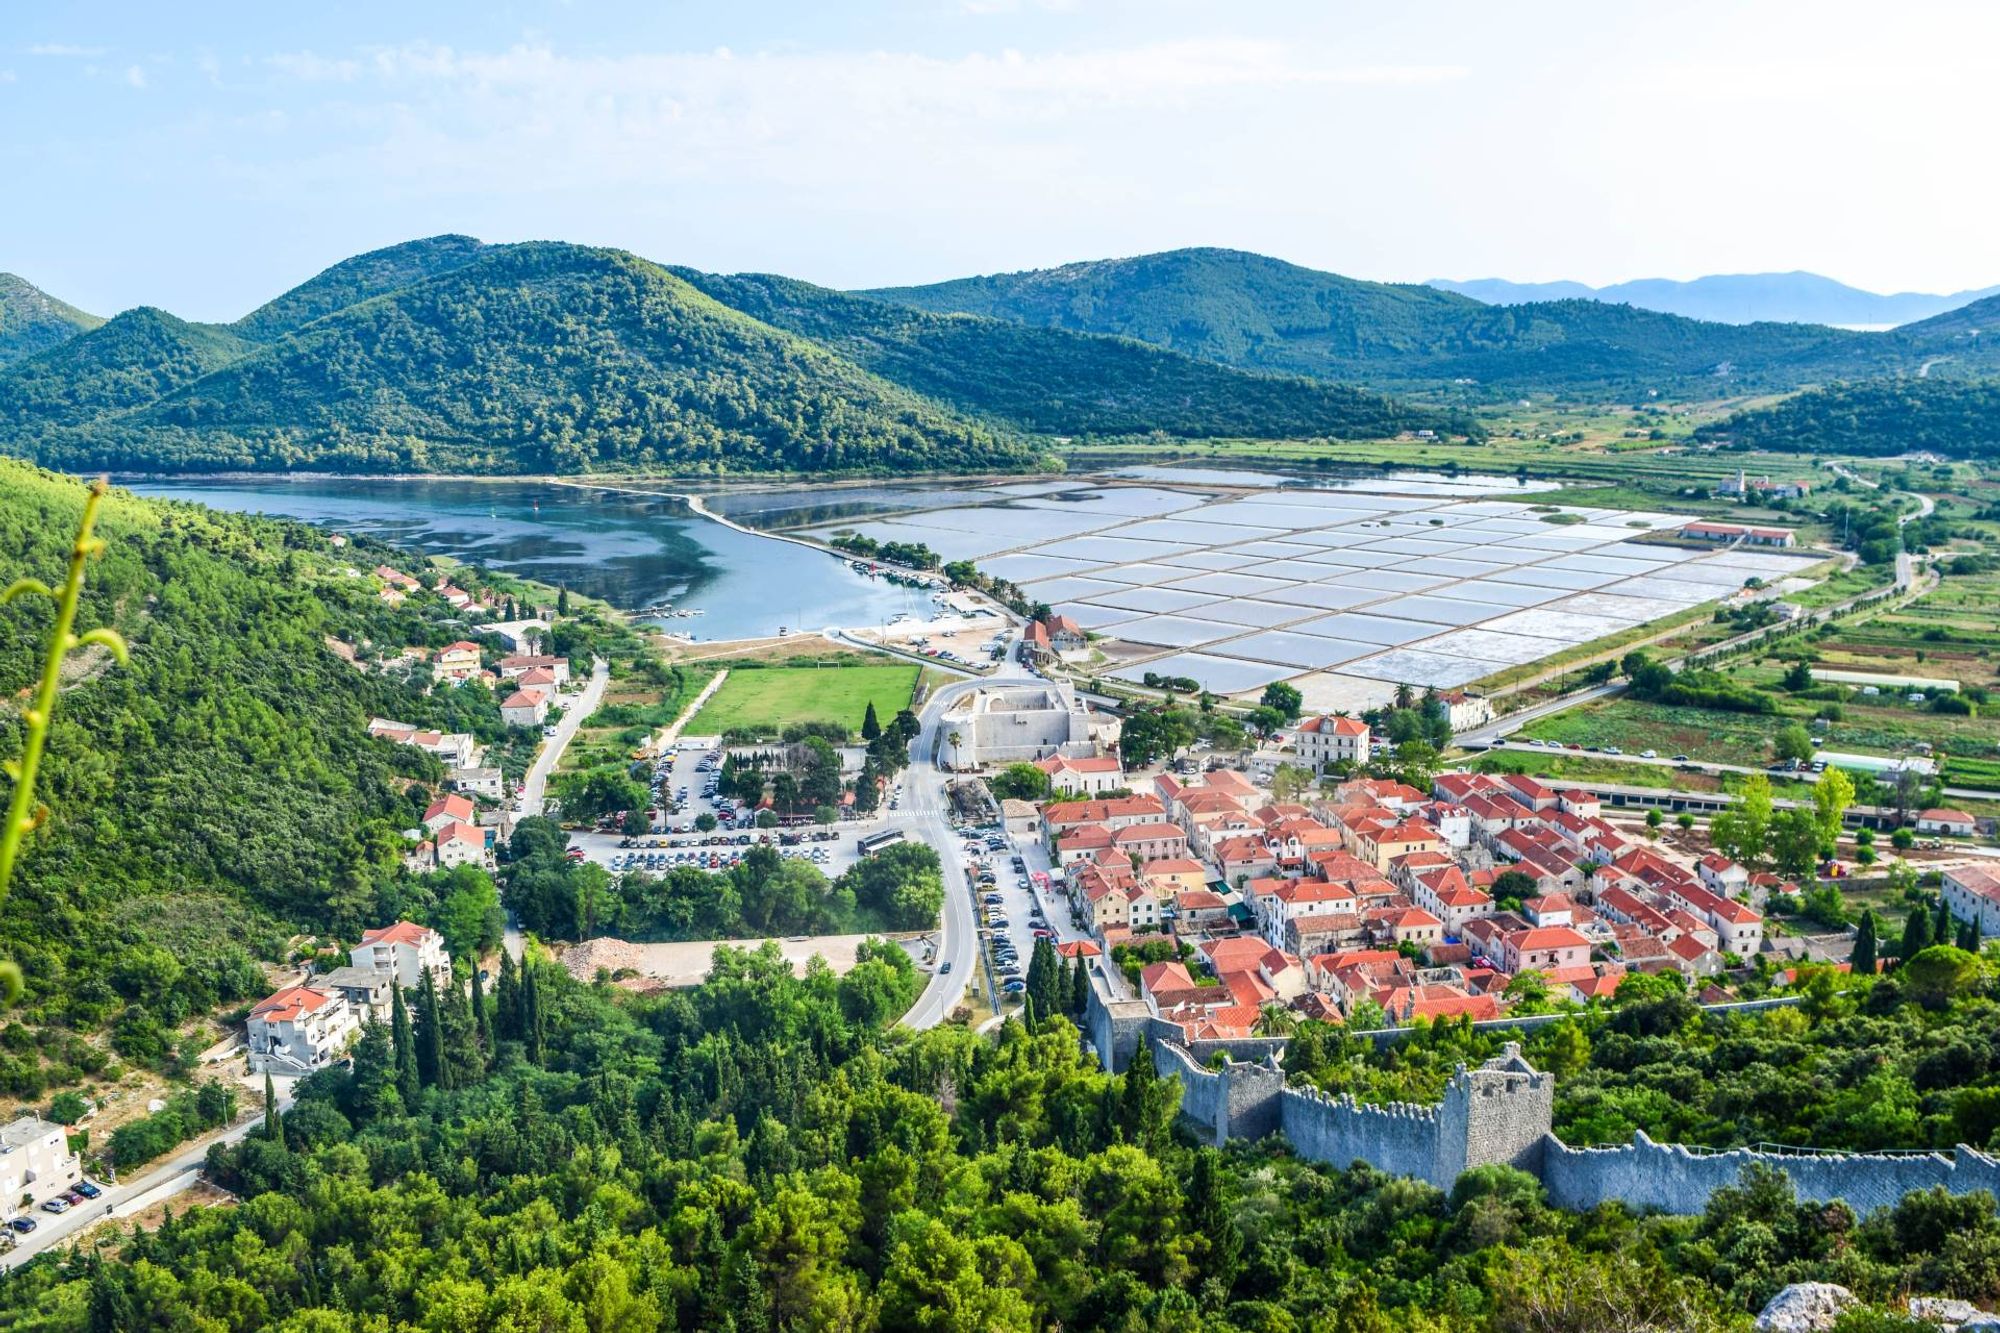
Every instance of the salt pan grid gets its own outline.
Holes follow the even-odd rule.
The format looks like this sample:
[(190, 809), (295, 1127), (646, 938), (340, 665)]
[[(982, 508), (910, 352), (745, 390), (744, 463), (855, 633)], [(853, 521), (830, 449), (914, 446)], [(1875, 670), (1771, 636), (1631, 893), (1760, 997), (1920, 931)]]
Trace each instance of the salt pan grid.
[(1071, 615), (1086, 629), (1129, 643), (1139, 654), (1109, 674), (1137, 680), (1147, 671), (1192, 676), (1218, 692), (1235, 693), (1293, 676), (1328, 698), (1376, 699), (1388, 682), (1446, 688), (1717, 599), (1755, 576), (1772, 583), (1796, 574), (1812, 560), (1775, 553), (1647, 545), (1634, 538), (1688, 521), (1672, 515), (1429, 494), (1283, 489), (1217, 498), (1199, 489), (1039, 481), (992, 489), (1001, 505), (968, 504), (816, 529), (813, 536), (854, 529), (880, 540), (922, 541), (946, 559), (969, 558)]

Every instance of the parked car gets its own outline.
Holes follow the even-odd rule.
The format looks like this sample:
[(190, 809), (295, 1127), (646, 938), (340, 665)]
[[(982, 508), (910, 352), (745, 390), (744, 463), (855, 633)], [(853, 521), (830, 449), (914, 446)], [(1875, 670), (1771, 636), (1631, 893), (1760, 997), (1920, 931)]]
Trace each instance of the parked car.
[(55, 1197), (45, 1201), (40, 1205), (43, 1211), (58, 1215), (66, 1212), (70, 1209), (71, 1205), (65, 1198)]
[(101, 1196), (102, 1190), (87, 1179), (79, 1182), (75, 1188), (75, 1192), (88, 1199), (95, 1199)]
[(35, 1230), (39, 1223), (31, 1217), (22, 1216), (10, 1219), (7, 1224), (10, 1229), (20, 1234), (26, 1234)]

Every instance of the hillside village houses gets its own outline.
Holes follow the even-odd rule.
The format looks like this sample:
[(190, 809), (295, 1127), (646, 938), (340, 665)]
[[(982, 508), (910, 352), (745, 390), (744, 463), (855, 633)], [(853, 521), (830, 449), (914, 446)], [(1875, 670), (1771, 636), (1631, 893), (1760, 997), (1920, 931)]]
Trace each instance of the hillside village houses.
[(344, 1054), (369, 1018), (387, 1019), (392, 1005), (392, 987), (416, 990), (427, 973), (440, 988), (452, 985), (451, 962), (438, 932), (409, 921), (369, 931), (350, 952), (350, 964), (280, 990), (253, 1007), (247, 1020), (246, 1045), (252, 1073), (305, 1074), (324, 1068)]
[[(1252, 1036), (1270, 1004), (1337, 1021), (1378, 1013), (1397, 1024), (1421, 1017), (1499, 1018), (1509, 1005), (1508, 987), (1522, 972), (1535, 971), (1553, 997), (1581, 1002), (1612, 995), (1630, 972), (1677, 972), (1694, 987), (1763, 949), (1763, 918), (1753, 902), (1791, 887), (1715, 856), (1687, 863), (1605, 821), (1597, 798), (1516, 775), (1441, 773), (1428, 792), (1386, 779), (1353, 778), (1282, 804), (1239, 772), (1220, 770), (1195, 778), (1124, 779), (1133, 795), (1045, 803), (1040, 822), (1061, 891), (1103, 955), (1156, 939), (1191, 948), (1193, 956), (1141, 968), (1137, 990), (1158, 1016), (1181, 1024), (1190, 1037)], [(1498, 899), (1496, 882), (1516, 870), (1533, 886), (1518, 898)], [(1986, 883), (1994, 925), (2000, 926), (2000, 876)], [(1358, 725), (1303, 734), (1353, 737), (1365, 744), (1366, 728)]]
[(477, 678), (482, 672), (481, 650), (478, 644), (462, 640), (439, 649), (432, 659), (432, 673), (434, 682), (457, 685)]

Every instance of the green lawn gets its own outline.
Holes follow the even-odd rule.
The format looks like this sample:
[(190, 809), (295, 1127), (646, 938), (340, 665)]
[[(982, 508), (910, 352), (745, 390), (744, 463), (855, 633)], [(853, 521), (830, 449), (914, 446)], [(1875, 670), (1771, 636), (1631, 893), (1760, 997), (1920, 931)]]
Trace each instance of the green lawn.
[(880, 721), (886, 724), (899, 710), (909, 706), (919, 670), (913, 663), (857, 666), (730, 668), (728, 677), (686, 728), (689, 735), (714, 735), (732, 731), (776, 736), (787, 724), (810, 721), (835, 722), (858, 734), (869, 702), (873, 701)]

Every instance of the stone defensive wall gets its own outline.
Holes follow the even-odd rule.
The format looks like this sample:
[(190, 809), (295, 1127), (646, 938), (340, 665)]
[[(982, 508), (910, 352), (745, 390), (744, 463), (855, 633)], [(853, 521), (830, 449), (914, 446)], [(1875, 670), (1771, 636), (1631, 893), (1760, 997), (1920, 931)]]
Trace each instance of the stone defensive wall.
[(1859, 1216), (1895, 1204), (1910, 1191), (1941, 1187), (1956, 1195), (1985, 1190), (2000, 1198), (2000, 1159), (1963, 1145), (1954, 1150), (1859, 1154), (1741, 1149), (1725, 1151), (1657, 1143), (1639, 1132), (1630, 1144), (1572, 1149), (1552, 1133), (1555, 1076), (1533, 1069), (1510, 1041), (1501, 1057), (1476, 1069), (1459, 1068), (1436, 1105), (1372, 1105), (1286, 1085), (1282, 1038), (1186, 1043), (1178, 1026), (1156, 1019), (1143, 1001), (1114, 1001), (1107, 979), (1094, 971), (1085, 1028), (1103, 1069), (1120, 1073), (1144, 1042), (1160, 1075), (1181, 1082), (1181, 1116), (1204, 1140), (1217, 1144), (1280, 1133), (1300, 1156), (1344, 1169), (1356, 1161), (1449, 1190), (1465, 1170), (1502, 1163), (1540, 1178), (1553, 1204), (1577, 1211), (1614, 1201), (1638, 1211), (1699, 1214), (1716, 1190), (1738, 1184), (1747, 1168), (1760, 1165), (1787, 1175), (1801, 1200), (1845, 1203)]

